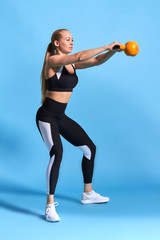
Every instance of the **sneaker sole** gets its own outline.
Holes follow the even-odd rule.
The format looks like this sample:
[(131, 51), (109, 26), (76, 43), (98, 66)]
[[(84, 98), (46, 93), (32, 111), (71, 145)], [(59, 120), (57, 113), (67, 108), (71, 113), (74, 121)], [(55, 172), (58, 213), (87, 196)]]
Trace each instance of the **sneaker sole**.
[(46, 221), (53, 222), (57, 222), (61, 220), (56, 220), (45, 218)]
[(109, 199), (107, 200), (81, 200), (82, 205), (83, 204), (87, 204), (98, 203), (105, 203), (109, 201)]

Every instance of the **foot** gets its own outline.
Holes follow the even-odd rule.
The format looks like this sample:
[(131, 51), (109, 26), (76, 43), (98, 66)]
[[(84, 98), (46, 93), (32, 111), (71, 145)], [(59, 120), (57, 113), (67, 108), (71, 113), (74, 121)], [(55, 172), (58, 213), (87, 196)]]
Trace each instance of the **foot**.
[(97, 193), (93, 190), (92, 191), (87, 193), (83, 192), (81, 199), (81, 203), (85, 204), (98, 203), (104, 203), (109, 201), (109, 197), (104, 197)]
[(55, 206), (59, 205), (59, 203), (57, 202), (55, 202), (51, 204), (47, 204), (45, 208), (45, 217), (47, 221), (51, 221), (55, 222), (60, 220), (60, 219), (58, 215), (56, 212)]

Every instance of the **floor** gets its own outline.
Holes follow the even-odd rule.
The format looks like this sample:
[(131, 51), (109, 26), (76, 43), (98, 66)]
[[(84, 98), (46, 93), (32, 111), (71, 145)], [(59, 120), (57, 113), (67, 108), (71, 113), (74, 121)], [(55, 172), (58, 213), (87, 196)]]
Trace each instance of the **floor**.
[(160, 200), (160, 192), (158, 188), (130, 188), (123, 189), (110, 187), (106, 193), (101, 189), (98, 190), (102, 195), (110, 197), (110, 202), (102, 204), (96, 204), (84, 205), (80, 203), (81, 192), (73, 190), (62, 193), (58, 191), (55, 195), (55, 199), (59, 204), (56, 208), (61, 220), (55, 223), (45, 221), (44, 216), (44, 209), (46, 201), (46, 193), (32, 188), (12, 183), (11, 185), (1, 181), (0, 188), (0, 209), (1, 227), (0, 234), (2, 238), (9, 239), (43, 239), (52, 237), (55, 239), (98, 239), (103, 238), (112, 240), (128, 240), (145, 238), (145, 240), (149, 239), (160, 240), (160, 232), (159, 228), (160, 224), (160, 208), (159, 204)]

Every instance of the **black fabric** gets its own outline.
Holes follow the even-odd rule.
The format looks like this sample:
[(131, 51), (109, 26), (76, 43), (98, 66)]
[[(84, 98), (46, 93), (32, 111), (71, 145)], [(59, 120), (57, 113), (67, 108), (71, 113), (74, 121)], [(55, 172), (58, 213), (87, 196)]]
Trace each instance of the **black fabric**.
[(78, 82), (78, 78), (76, 74), (76, 71), (73, 65), (72, 65), (74, 69), (74, 73), (73, 74), (69, 73), (65, 66), (63, 66), (63, 69), (60, 78), (57, 78), (57, 74), (55, 74), (51, 77), (48, 79), (46, 79), (46, 89), (51, 91), (68, 92), (72, 92), (74, 87), (76, 86)]
[(50, 194), (54, 194), (58, 177), (60, 165), (62, 158), (63, 152), (63, 148), (61, 140), (60, 135), (64, 137), (70, 143), (75, 146), (81, 146), (86, 145), (90, 149), (91, 153), (91, 158), (90, 160), (83, 155), (82, 162), (82, 167), (83, 177), (84, 183), (91, 183), (93, 174), (95, 154), (96, 152), (96, 147), (90, 138), (81, 126), (75, 121), (69, 117), (65, 114), (65, 110), (67, 106), (67, 103), (61, 103), (51, 99), (52, 98), (46, 98), (42, 106), (38, 110), (36, 114), (36, 123), (42, 137), (43, 138), (42, 134), (39, 127), (39, 120), (41, 121), (50, 123), (51, 129), (51, 133), (54, 145), (49, 153), (51, 158), (55, 153), (55, 159), (52, 167), (50, 179)]

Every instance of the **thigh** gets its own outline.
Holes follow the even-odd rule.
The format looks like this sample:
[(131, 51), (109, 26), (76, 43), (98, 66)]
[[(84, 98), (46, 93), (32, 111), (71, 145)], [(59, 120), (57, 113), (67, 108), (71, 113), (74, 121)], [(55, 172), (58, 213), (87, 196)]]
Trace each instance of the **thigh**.
[(41, 115), (41, 117), (37, 116), (36, 120), (37, 124), (37, 126), (44, 142), (49, 151), (50, 152), (53, 148), (54, 145), (54, 152), (57, 152), (62, 151), (62, 144), (60, 136), (58, 127), (58, 123), (56, 119), (55, 119), (50, 116), (44, 116), (43, 114), (43, 118)]
[(70, 118), (66, 115), (65, 114), (61, 120), (60, 119), (59, 126), (59, 133), (68, 141), (75, 146), (88, 145), (93, 143), (89, 136), (88, 135), (85, 131), (77, 122)]

